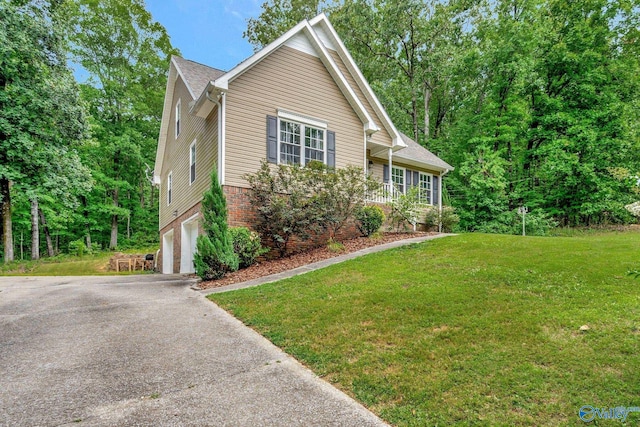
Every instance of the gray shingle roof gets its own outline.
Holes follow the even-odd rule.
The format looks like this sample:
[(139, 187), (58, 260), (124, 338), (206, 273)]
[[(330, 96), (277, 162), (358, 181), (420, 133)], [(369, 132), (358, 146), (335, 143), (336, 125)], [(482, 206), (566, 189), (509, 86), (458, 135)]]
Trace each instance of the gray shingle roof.
[(399, 132), (403, 142), (408, 146), (393, 153), (394, 158), (397, 158), (411, 160), (445, 169), (453, 170), (453, 167), (425, 148), (401, 132)]
[(187, 84), (191, 89), (195, 97), (198, 98), (202, 93), (209, 82), (216, 79), (227, 72), (217, 69), (192, 61), (176, 56), (172, 56), (185, 79)]

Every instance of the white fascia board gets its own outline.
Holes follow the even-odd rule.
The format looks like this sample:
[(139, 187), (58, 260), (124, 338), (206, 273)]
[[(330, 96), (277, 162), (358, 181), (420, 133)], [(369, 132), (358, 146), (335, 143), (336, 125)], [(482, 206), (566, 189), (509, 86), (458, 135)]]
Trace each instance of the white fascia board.
[(321, 60), (353, 108), (356, 113), (364, 124), (365, 130), (369, 133), (373, 133), (378, 130), (377, 126), (366, 110), (364, 106), (358, 98), (335, 62), (318, 36), (307, 21), (303, 21), (305, 25), (303, 29), (316, 49), (319, 51)]
[(394, 162), (400, 163), (420, 168), (433, 170), (438, 172), (442, 172), (448, 169), (435, 165), (426, 162), (422, 162), (410, 159), (396, 157), (393, 156)]
[(175, 81), (179, 70), (175, 62), (172, 57), (170, 65), (165, 92), (165, 95), (161, 123), (161, 127), (159, 135), (154, 168), (154, 183), (160, 184), (165, 148), (166, 150), (166, 145), (169, 122), (171, 115), (171, 109), (175, 87)]
[(216, 86), (228, 88), (228, 83), (252, 67), (274, 51), (299, 32), (308, 24), (306, 20), (299, 23), (281, 36), (250, 57), (245, 60), (216, 80)]
[(402, 141), (398, 131), (366, 80), (355, 62), (346, 48), (344, 44), (325, 14), (323, 13), (308, 21), (311, 26), (320, 25), (324, 27), (325, 31), (332, 39), (333, 44), (338, 47), (337, 52), (349, 70), (355, 78), (356, 83), (360, 85), (363, 92), (376, 111), (382, 119), (383, 124), (392, 137), (393, 145), (397, 145), (403, 148), (407, 146)]
[(194, 93), (187, 80), (182, 72), (182, 71), (175, 60), (175, 59), (172, 55), (171, 60), (171, 62), (177, 71), (178, 75), (181, 77), (190, 94), (192, 98), (192, 99), (196, 99), (196, 97)]

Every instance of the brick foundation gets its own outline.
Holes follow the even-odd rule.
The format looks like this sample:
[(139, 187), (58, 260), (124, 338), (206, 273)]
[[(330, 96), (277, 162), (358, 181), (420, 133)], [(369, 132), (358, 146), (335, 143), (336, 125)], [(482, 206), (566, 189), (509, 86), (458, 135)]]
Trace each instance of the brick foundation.
[[(250, 189), (231, 186), (222, 186), (226, 198), (229, 226), (233, 227), (244, 226), (252, 228), (255, 221), (255, 212), (250, 203)], [(163, 254), (163, 236), (173, 228), (173, 273), (179, 273), (181, 260), (182, 223), (196, 214), (200, 214), (201, 208), (200, 202), (177, 217), (170, 223), (160, 230), (161, 248), (158, 260), (158, 270), (162, 272)], [(310, 248), (320, 246), (326, 243), (329, 238), (329, 231), (319, 235), (313, 236), (305, 241), (293, 237), (288, 245), (288, 252), (293, 253)], [(347, 223), (338, 233), (336, 240), (342, 240), (356, 237), (361, 235), (354, 223)], [(202, 227), (199, 221), (199, 235), (203, 232)], [(263, 242), (264, 246), (270, 242)]]

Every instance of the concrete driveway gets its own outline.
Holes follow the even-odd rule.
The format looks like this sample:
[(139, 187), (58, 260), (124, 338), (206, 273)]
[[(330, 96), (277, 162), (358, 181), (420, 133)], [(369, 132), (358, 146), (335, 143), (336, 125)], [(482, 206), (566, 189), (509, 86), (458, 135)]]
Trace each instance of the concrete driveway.
[(196, 292), (180, 276), (142, 276), (30, 278), (0, 277), (0, 426), (59, 426), (74, 425), (111, 426), (331, 426), (371, 426), (384, 424), (363, 407), (314, 375), (280, 350)]

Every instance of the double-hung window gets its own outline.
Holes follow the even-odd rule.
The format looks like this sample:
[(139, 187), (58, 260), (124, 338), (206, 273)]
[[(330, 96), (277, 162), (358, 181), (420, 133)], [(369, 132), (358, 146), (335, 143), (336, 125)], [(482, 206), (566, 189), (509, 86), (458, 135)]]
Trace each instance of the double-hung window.
[(280, 119), (279, 122), (279, 163), (304, 165), (315, 160), (326, 164), (326, 133), (324, 129), (320, 129), (306, 124)]
[(175, 111), (175, 137), (177, 138), (180, 133), (181, 121), (181, 101), (180, 98), (176, 104)]
[(194, 140), (190, 147), (190, 179), (189, 181), (190, 185), (195, 181), (196, 177), (196, 141)]
[(405, 191), (405, 169), (398, 167), (392, 167), (391, 180), (396, 189), (403, 195)]
[(170, 205), (172, 201), (172, 172), (169, 172), (167, 178), (167, 205)]
[(419, 197), (421, 202), (429, 204), (432, 204), (432, 178), (430, 174), (419, 173)]

